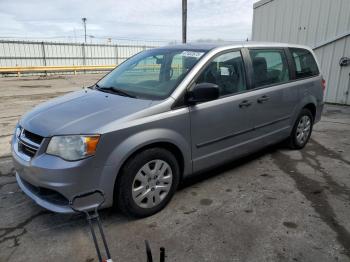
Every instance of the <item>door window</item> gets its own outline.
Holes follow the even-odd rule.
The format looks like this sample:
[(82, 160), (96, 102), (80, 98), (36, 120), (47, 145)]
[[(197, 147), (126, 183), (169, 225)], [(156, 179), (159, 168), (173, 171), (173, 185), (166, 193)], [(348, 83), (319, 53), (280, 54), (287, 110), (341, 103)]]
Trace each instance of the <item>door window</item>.
[(220, 55), (213, 59), (200, 75), (196, 82), (198, 83), (202, 83), (206, 82), (215, 84), (219, 86), (220, 96), (226, 96), (224, 95), (234, 94), (246, 90), (246, 86), (245, 71), (242, 57), (240, 51), (235, 51)]
[(289, 80), (289, 70), (287, 60), (283, 50), (262, 50), (250, 50), (250, 54), (253, 66), (254, 77), (255, 81), (255, 87), (259, 87), (268, 85), (272, 85), (285, 82)]
[(313, 56), (308, 50), (302, 49), (290, 49), (292, 55), (296, 70), (296, 77), (297, 79), (314, 76), (318, 75), (319, 73), (318, 67), (316, 62)]

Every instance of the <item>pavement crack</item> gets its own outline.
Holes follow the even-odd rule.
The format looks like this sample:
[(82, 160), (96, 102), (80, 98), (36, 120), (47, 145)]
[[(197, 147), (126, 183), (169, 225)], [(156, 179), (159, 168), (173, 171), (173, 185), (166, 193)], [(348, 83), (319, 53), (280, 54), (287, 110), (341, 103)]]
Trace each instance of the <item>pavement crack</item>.
[(0, 120), (14, 118), (18, 118), (22, 116), (20, 115), (14, 115), (10, 116), (4, 116), (0, 117)]
[(8, 185), (16, 184), (16, 181), (10, 181), (12, 182), (8, 182), (6, 183), (0, 184), (0, 190), (4, 187)]
[(3, 173), (5, 174), (1, 173), (1, 170), (0, 172), (0, 177), (15, 177), (15, 173), (14, 170), (9, 173)]
[(13, 135), (14, 134), (10, 133), (8, 134), (0, 135), (0, 138), (7, 138)]
[(22, 100), (23, 101), (24, 99), (31, 100), (46, 100), (57, 97), (57, 96), (66, 94), (68, 92), (66, 91), (57, 91), (59, 92), (51, 93), (45, 93), (29, 94), (31, 95), (25, 94), (19, 94), (7, 96), (0, 97), (0, 101), (18, 100)]
[(12, 227), (0, 227), (0, 244), (5, 242), (8, 241), (12, 240), (13, 242), (12, 248), (19, 246), (20, 242), (19, 243), (20, 237), (21, 237), (27, 233), (27, 231), (25, 227), (27, 225), (31, 222), (36, 218), (40, 216), (45, 215), (49, 213), (50, 212), (45, 210), (37, 213), (31, 216), (22, 222)]
[(7, 161), (5, 160), (10, 160), (12, 156), (10, 155), (12, 154), (5, 154), (1, 156), (0, 157), (0, 161), (4, 161), (2, 160)]
[[(297, 170), (297, 165), (299, 161), (291, 159), (289, 156), (281, 152), (273, 153), (274, 162), (282, 171), (290, 176), (295, 182), (297, 189), (311, 202), (314, 209), (318, 214), (321, 220), (323, 221), (336, 233), (338, 242), (344, 247), (345, 253), (350, 259), (350, 234), (345, 227), (338, 222), (334, 211), (327, 199), (327, 195), (321, 192), (325, 189), (321, 183), (306, 176)], [(342, 194), (346, 194), (347, 198), (349, 198), (348, 190), (334, 181), (325, 171), (320, 168), (320, 162), (313, 156), (308, 154), (305, 158), (305, 149), (300, 151), (304, 155), (302, 161), (306, 161), (311, 167), (316, 168), (330, 185), (330, 187), (335, 187), (330, 191), (333, 193), (340, 189)], [(316, 152), (321, 149), (329, 152), (330, 150), (320, 146), (314, 141), (312, 141), (313, 145), (308, 146), (308, 149), (315, 150), (311, 147), (319, 147)], [(311, 163), (311, 161), (307, 160), (307, 156), (317, 163), (315, 164)]]

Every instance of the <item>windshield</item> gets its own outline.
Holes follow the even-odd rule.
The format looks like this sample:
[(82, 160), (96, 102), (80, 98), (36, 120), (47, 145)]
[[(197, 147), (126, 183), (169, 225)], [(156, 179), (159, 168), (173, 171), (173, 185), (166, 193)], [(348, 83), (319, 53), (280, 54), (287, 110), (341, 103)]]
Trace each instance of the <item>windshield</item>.
[(181, 81), (204, 54), (205, 51), (177, 49), (154, 49), (141, 52), (127, 60), (116, 68), (97, 83), (97, 89), (121, 95), (126, 94), (131, 97), (157, 100), (167, 98), (175, 89)]

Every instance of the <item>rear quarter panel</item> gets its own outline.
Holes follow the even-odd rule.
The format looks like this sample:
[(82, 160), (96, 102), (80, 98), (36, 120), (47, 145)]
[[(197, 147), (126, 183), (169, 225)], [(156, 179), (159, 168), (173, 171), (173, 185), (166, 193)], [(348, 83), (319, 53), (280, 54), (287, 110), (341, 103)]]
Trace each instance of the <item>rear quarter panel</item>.
[(293, 115), (292, 122), (294, 124), (302, 108), (309, 104), (313, 104), (316, 108), (316, 112), (315, 123), (317, 123), (320, 119), (321, 114), (323, 106), (323, 101), (322, 80), (322, 76), (320, 75), (318, 76), (297, 81), (297, 85), (299, 96), (299, 102)]

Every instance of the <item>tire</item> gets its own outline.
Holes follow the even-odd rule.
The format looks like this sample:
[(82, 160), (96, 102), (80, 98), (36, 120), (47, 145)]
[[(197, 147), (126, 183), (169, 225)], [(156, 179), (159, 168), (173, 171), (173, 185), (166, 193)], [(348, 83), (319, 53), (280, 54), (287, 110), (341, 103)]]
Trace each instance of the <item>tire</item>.
[(123, 167), (117, 179), (115, 199), (118, 207), (125, 215), (140, 218), (150, 216), (162, 210), (169, 202), (175, 193), (179, 183), (180, 175), (180, 170), (179, 165), (174, 155), (166, 149), (160, 148), (150, 148), (138, 153), (127, 161)]
[[(295, 123), (291, 134), (287, 141), (288, 145), (291, 149), (301, 149), (305, 147), (305, 146), (308, 142), (312, 132), (313, 126), (313, 120), (314, 122), (313, 116), (310, 110), (306, 108), (304, 108), (300, 113)], [(308, 131), (306, 132), (307, 128), (308, 126)]]

